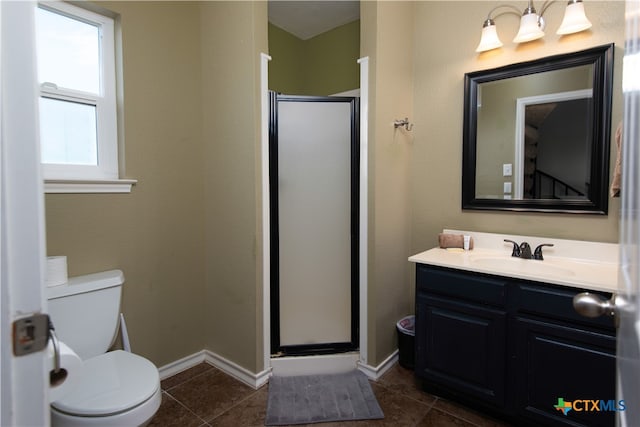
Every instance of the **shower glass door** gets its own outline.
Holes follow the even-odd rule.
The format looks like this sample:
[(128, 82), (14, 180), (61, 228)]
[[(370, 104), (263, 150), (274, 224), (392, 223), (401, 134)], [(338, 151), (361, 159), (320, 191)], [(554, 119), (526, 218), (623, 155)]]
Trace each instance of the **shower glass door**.
[(271, 236), (271, 288), (272, 354), (284, 355), (332, 353), (357, 349), (358, 339), (358, 179), (358, 103), (355, 97), (309, 97), (272, 95), (271, 102), (270, 153)]

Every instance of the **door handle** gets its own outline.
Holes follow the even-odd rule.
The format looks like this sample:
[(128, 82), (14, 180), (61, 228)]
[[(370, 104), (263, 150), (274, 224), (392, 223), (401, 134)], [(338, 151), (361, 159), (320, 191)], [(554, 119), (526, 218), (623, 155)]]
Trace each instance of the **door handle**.
[(578, 294), (573, 297), (573, 306), (576, 311), (583, 316), (593, 318), (605, 315), (613, 317), (617, 314), (617, 308), (616, 303), (617, 295), (613, 294), (610, 300), (599, 295), (588, 292), (584, 292)]

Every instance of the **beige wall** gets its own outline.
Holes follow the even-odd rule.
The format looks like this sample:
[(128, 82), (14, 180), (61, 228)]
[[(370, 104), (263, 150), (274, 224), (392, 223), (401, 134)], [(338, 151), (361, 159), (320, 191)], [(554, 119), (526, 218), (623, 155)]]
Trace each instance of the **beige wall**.
[[(134, 350), (160, 366), (206, 348), (254, 372), (262, 370), (262, 319), (259, 133), (259, 52), (267, 50), (266, 2), (125, 2), (103, 4), (121, 15), (124, 49), (126, 176), (140, 180), (129, 195), (50, 195), (46, 197), (48, 254), (68, 256), (71, 276), (120, 267), (127, 277), (122, 304)], [(395, 322), (411, 310), (413, 266), (406, 261), (408, 255), (435, 246), (437, 233), (444, 227), (604, 241), (617, 241), (619, 200), (612, 199), (608, 217), (460, 211), (462, 139), (463, 73), (612, 42), (617, 43), (613, 125), (621, 119), (620, 72), (624, 31), (622, 2), (586, 2), (587, 11), (594, 24), (593, 31), (559, 40), (553, 33), (561, 16), (559, 1), (548, 12), (549, 31), (545, 39), (515, 48), (509, 41), (501, 51), (475, 55), (482, 20), (495, 2), (362, 2), (361, 53), (370, 56), (371, 76), (369, 183), (369, 365), (378, 365), (396, 348)], [(499, 32), (504, 42), (512, 38), (517, 24), (515, 17), (498, 17)], [(412, 133), (394, 130), (392, 120), (407, 117), (416, 124)]]
[[(445, 226), (472, 230), (611, 242), (618, 241), (619, 199), (610, 199), (608, 216), (553, 214), (482, 212), (461, 211), (461, 185), (463, 82), (465, 72), (487, 69), (555, 54), (575, 51), (612, 42), (616, 43), (615, 58), (612, 133), (622, 116), (621, 68), (624, 40), (624, 3), (619, 1), (585, 2), (587, 13), (593, 24), (591, 31), (559, 38), (555, 33), (560, 23), (563, 8), (560, 2), (552, 4), (545, 15), (547, 22), (546, 36), (540, 40), (517, 46), (510, 41), (517, 32), (517, 16), (505, 15), (496, 19), (499, 36), (505, 44), (504, 48), (478, 55), (474, 51), (479, 41), (482, 22), (489, 10), (500, 2), (452, 2), (432, 1), (415, 3), (415, 77), (414, 108), (416, 125), (411, 164), (412, 250), (418, 252), (437, 245), (437, 233)], [(615, 158), (615, 150), (612, 146), (612, 165)]]
[[(548, 34), (543, 40), (516, 47), (509, 43), (501, 50), (478, 55), (474, 51), (478, 43), (483, 18), (497, 2), (464, 2), (426, 1), (422, 2), (362, 2), (361, 7), (361, 55), (370, 55), (371, 67), (369, 195), (369, 329), (368, 364), (376, 366), (396, 348), (394, 324), (407, 310), (412, 311), (414, 266), (406, 261), (407, 255), (437, 246), (437, 234), (445, 227), (588, 240), (616, 242), (618, 238), (619, 199), (611, 199), (608, 216), (483, 212), (462, 212), (461, 207), (461, 186), (463, 79), (466, 72), (480, 70), (613, 42), (617, 44), (616, 53), (612, 123), (614, 128), (621, 118), (621, 61), (624, 36), (624, 4), (620, 2), (587, 2), (587, 11), (594, 24), (593, 31), (560, 39), (554, 33), (562, 17), (560, 2), (548, 10)], [(499, 34), (505, 42), (516, 34), (518, 18), (507, 15), (498, 20)], [(409, 135), (393, 131), (392, 120), (406, 116), (416, 125)], [(410, 55), (403, 50), (410, 47), (414, 50)], [(612, 164), (616, 152), (612, 149)]]
[(198, 23), (199, 5), (193, 4), (122, 2), (101, 5), (121, 15), (125, 90), (124, 118), (126, 123), (125, 134), (126, 177), (140, 180), (130, 194), (110, 194), (46, 195), (47, 251), (49, 255), (67, 255), (70, 276), (117, 268), (122, 269), (126, 280), (123, 291), (122, 305), (133, 350), (161, 365), (203, 349), (203, 339), (198, 327), (204, 320), (204, 175), (200, 82), (200, 37)]
[(412, 311), (406, 284), (409, 280), (410, 268), (406, 261), (410, 251), (410, 162), (412, 134), (393, 127), (393, 120), (413, 116), (413, 68), (412, 59), (414, 2), (362, 2), (361, 7), (361, 55), (370, 57), (369, 146), (369, 213), (368, 324), (368, 365), (377, 366), (397, 348), (395, 322)]
[(259, 111), (259, 51), (267, 52), (266, 2), (108, 2), (100, 5), (121, 15), (123, 45), (126, 177), (140, 180), (129, 195), (46, 195), (48, 253), (68, 255), (70, 276), (118, 268), (123, 269), (126, 279), (122, 301), (133, 350), (160, 366), (207, 348), (252, 371), (262, 370), (262, 328), (260, 254), (259, 202)]
[(206, 348), (254, 372), (262, 371), (262, 310), (261, 247), (260, 140), (259, 53), (267, 51), (267, 2), (203, 2), (201, 16), (202, 34), (203, 114), (205, 155), (206, 279), (204, 344)]

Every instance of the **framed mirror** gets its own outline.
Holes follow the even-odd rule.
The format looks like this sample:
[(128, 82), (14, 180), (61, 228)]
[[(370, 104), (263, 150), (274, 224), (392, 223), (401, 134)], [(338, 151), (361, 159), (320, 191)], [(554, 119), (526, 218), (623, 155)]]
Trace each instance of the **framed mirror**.
[(558, 55), (492, 69), (466, 73), (465, 78), (463, 140), (462, 209), (552, 212), (606, 214), (608, 206), (609, 167), (614, 44), (610, 44), (577, 52)]

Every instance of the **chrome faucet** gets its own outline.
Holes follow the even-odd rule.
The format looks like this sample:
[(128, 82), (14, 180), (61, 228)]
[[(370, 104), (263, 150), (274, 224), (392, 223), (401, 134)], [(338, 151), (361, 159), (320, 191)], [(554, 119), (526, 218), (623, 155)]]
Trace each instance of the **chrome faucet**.
[(513, 245), (512, 257), (518, 257), (524, 259), (528, 259), (543, 260), (542, 247), (549, 246), (555, 246), (552, 244), (544, 244), (538, 245), (532, 256), (531, 248), (528, 242), (522, 242), (519, 246), (517, 242), (508, 239), (504, 239), (505, 242), (512, 243)]

